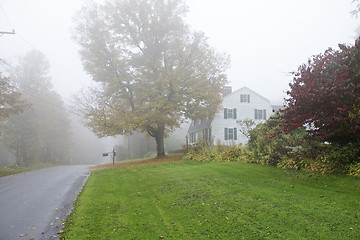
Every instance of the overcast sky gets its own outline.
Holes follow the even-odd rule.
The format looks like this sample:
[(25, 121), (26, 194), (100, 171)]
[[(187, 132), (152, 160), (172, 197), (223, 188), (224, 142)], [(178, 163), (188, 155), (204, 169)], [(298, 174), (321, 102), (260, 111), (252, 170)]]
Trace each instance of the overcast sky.
[[(231, 68), (228, 72), (228, 78), (234, 90), (247, 86), (270, 100), (273, 104), (280, 104), (285, 96), (284, 92), (292, 78), (288, 73), (295, 70), (311, 56), (323, 52), (329, 47), (336, 48), (338, 43), (353, 44), (360, 18), (352, 17), (350, 13), (355, 7), (351, 0), (262, 0), (253, 1), (238, 0), (187, 0), (190, 11), (186, 20), (194, 30), (203, 31), (209, 38), (210, 45), (219, 51), (228, 53), (231, 57)], [(15, 35), (0, 35), (0, 58), (11, 65), (16, 65), (16, 56), (22, 56), (34, 48), (44, 53), (51, 65), (51, 74), (56, 90), (67, 99), (82, 87), (87, 86), (91, 78), (83, 72), (78, 52), (78, 47), (71, 38), (72, 17), (75, 11), (79, 9), (82, 1), (78, 0), (0, 0), (0, 31), (16, 31)], [(0, 69), (4, 69), (4, 64), (0, 63)]]

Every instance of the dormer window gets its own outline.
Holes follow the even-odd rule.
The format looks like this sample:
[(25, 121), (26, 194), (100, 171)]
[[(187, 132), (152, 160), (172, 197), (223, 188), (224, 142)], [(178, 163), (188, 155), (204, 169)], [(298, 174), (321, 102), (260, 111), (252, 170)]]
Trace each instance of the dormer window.
[(250, 103), (250, 95), (248, 94), (241, 94), (240, 97), (240, 102), (243, 103)]

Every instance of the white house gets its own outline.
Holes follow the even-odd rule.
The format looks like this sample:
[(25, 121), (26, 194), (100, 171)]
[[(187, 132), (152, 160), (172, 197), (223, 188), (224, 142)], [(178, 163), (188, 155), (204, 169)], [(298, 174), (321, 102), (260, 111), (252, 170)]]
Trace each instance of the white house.
[(231, 92), (231, 87), (227, 87), (224, 92), (222, 107), (220, 111), (216, 113), (212, 119), (202, 120), (194, 120), (190, 125), (188, 132), (188, 139), (190, 144), (196, 143), (201, 139), (211, 139), (216, 144), (218, 143), (227, 145), (236, 144), (246, 144), (248, 140), (239, 130), (239, 123), (236, 121), (251, 119), (257, 123), (264, 122), (273, 112), (273, 108), (270, 101), (247, 87), (244, 87), (234, 92)]

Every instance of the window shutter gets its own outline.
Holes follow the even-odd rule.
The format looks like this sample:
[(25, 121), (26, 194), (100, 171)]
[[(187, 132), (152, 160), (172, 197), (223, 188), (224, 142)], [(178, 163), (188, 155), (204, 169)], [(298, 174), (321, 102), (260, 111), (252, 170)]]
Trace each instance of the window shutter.
[(250, 95), (247, 95), (248, 100), (247, 98), (248, 101), (246, 102), (250, 103)]
[(264, 109), (263, 112), (263, 119), (267, 120), (266, 119), (266, 109)]
[(225, 134), (224, 139), (227, 140), (228, 140), (228, 128), (225, 128), (224, 131), (224, 136)]
[(224, 108), (224, 119), (227, 119), (227, 108)]
[(234, 128), (234, 140), (237, 140), (237, 128)]
[(237, 115), (236, 108), (234, 108), (233, 111), (233, 119), (237, 119)]
[(255, 120), (258, 119), (258, 113), (256, 108), (255, 111)]

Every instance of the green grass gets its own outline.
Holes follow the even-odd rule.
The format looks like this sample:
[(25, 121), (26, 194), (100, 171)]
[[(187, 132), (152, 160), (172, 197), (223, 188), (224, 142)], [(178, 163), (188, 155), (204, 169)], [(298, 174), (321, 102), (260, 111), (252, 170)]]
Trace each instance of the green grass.
[(75, 205), (75, 209), (66, 222), (62, 239), (158, 239), (163, 236), (167, 239), (210, 239), (214, 238), (231, 239), (357, 239), (360, 235), (360, 186), (359, 179), (342, 175), (320, 175), (280, 169), (274, 167), (236, 162), (218, 163), (201, 163), (193, 161), (180, 162), (112, 169), (93, 172)]
[(44, 163), (40, 164), (37, 164), (32, 166), (26, 167), (6, 167), (0, 168), (0, 177), (11, 175), (19, 173), (33, 170), (38, 169), (55, 166), (54, 164), (48, 163)]

